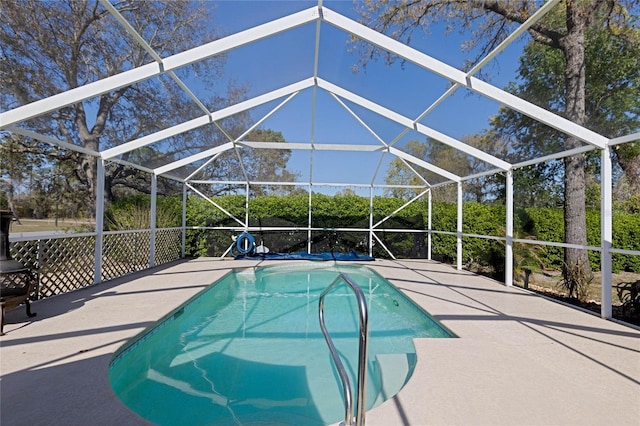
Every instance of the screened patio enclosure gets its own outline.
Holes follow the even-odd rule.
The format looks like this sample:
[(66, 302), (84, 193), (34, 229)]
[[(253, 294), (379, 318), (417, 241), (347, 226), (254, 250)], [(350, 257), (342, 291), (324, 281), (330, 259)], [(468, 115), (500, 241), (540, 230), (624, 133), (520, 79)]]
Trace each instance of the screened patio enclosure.
[[(503, 75), (495, 70), (515, 70), (519, 50), (527, 40), (527, 29), (560, 4), (559, 0), (548, 1), (468, 71), (460, 70), (465, 58), (459, 52), (460, 38), (439, 38), (427, 38), (411, 47), (359, 23), (351, 2), (221, 2), (217, 14), (234, 17), (226, 22), (229, 34), (192, 48), (163, 56), (153, 50), (144, 34), (137, 32), (125, 11), (121, 13), (109, 0), (100, 0), (100, 6), (111, 15), (113, 27), (126, 31), (126, 38), (147, 50), (148, 63), (1, 113), (1, 129), (95, 157), (98, 165), (95, 243), (95, 283), (100, 281), (103, 237), (105, 165), (111, 162), (141, 170), (152, 175), (150, 264), (154, 260), (157, 180), (163, 178), (182, 183), (184, 205), (189, 193), (200, 196), (224, 211), (207, 192), (207, 188), (229, 186), (246, 196), (245, 217), (228, 216), (235, 222), (229, 231), (256, 231), (249, 223), (248, 207), (252, 189), (259, 187), (296, 187), (309, 193), (309, 218), (306, 227), (294, 227), (308, 234), (307, 251), (311, 252), (312, 215), (311, 200), (313, 192), (333, 194), (347, 190), (372, 199), (390, 189), (405, 188), (415, 192), (399, 210), (422, 198), (429, 201), (429, 222), (424, 230), (431, 259), (431, 235), (440, 232), (457, 238), (457, 268), (462, 269), (463, 236), (505, 241), (505, 285), (513, 285), (513, 243), (548, 245), (583, 249), (601, 252), (602, 290), (602, 317), (612, 317), (612, 253), (639, 256), (640, 252), (612, 247), (612, 189), (614, 178), (611, 149), (618, 144), (633, 143), (640, 138), (640, 132), (610, 139), (501, 89), (513, 75)], [(589, 246), (515, 238), (514, 233), (514, 176), (519, 169), (591, 151), (600, 152), (601, 245)], [(165, 116), (162, 130), (143, 132), (134, 139), (102, 141), (99, 151), (86, 148), (54, 131), (48, 134), (36, 131), (34, 122), (79, 102), (95, 106), (99, 95), (128, 87), (153, 89), (150, 94), (166, 98), (167, 109), (179, 106), (181, 114)], [(549, 128), (583, 141), (579, 148), (564, 151), (551, 146), (545, 154), (510, 162), (508, 149), (497, 155), (470, 144), (464, 136), (482, 129), (502, 107), (519, 112)], [(462, 208), (466, 182), (495, 174), (504, 175), (506, 218), (504, 237), (463, 234), (463, 221)], [(411, 142), (419, 140), (452, 148), (476, 165), (472, 174), (463, 176), (411, 154)], [(246, 171), (253, 152), (266, 150), (289, 150), (290, 179), (269, 181), (255, 179)], [(458, 222), (455, 231), (433, 230), (431, 224), (431, 192), (445, 186), (454, 188)], [(358, 72), (353, 72), (357, 43), (372, 45), (389, 55), (393, 64), (373, 61)], [(211, 93), (224, 91), (231, 80), (248, 83), (241, 98), (221, 106), (210, 101)], [(419, 177), (421, 185), (386, 184), (385, 177), (393, 159), (399, 159), (406, 174)], [(230, 75), (219, 81), (202, 81), (196, 66), (206, 66), (221, 57)], [(229, 155), (239, 159), (240, 168), (223, 178), (214, 178), (217, 162)], [(368, 226), (356, 230), (368, 234), (368, 248), (383, 242), (376, 236), (380, 225), (397, 210), (382, 221), (369, 220)], [(286, 141), (270, 142), (251, 140), (250, 136), (262, 128), (281, 132)], [(186, 216), (183, 204), (182, 242), (184, 255)], [(295, 229), (274, 227), (271, 231), (289, 232)], [(178, 87), (181, 94), (166, 90), (166, 86)]]

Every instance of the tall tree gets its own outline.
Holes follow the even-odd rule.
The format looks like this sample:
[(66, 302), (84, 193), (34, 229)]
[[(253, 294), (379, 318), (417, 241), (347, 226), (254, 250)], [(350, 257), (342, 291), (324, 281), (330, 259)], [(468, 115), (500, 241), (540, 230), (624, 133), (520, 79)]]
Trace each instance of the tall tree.
[[(14, 108), (155, 61), (102, 6), (98, 0), (60, 0), (52, 2), (37, 0), (0, 0), (0, 50), (1, 56), (0, 77), (3, 83), (0, 95), (4, 109)], [(153, 133), (204, 114), (172, 79), (162, 76), (118, 89), (39, 117), (21, 125), (68, 142), (98, 151)], [(154, 51), (162, 58), (219, 38), (221, 31), (213, 22), (212, 4), (204, 0), (190, 2), (167, 0), (124, 0), (112, 3)], [(156, 167), (229, 141), (226, 135), (242, 133), (249, 126), (250, 118), (245, 112), (218, 123), (225, 131), (213, 124), (122, 155), (122, 159), (151, 168)], [(227, 88), (219, 89), (225, 61), (223, 54), (175, 71), (185, 82), (194, 77), (208, 83), (197, 90), (202, 102), (212, 111), (239, 102), (246, 95), (246, 87), (231, 82)], [(110, 163), (105, 180), (105, 195), (108, 202), (125, 188), (149, 192), (149, 178), (135, 169)], [(77, 175), (87, 184), (90, 200), (95, 198), (96, 158), (65, 151), (63, 160), (77, 165)], [(271, 164), (284, 168), (282, 158)]]
[[(502, 41), (515, 24), (522, 24), (534, 13), (537, 2), (490, 0), (449, 0), (389, 1), (367, 0), (361, 3), (360, 11), (363, 22), (400, 40), (410, 42), (412, 34), (416, 29), (428, 31), (431, 24), (444, 21), (452, 26), (459, 25), (472, 31), (473, 36), (466, 47), (480, 47), (480, 57), (490, 51)], [(616, 31), (623, 34), (633, 27), (633, 14), (628, 13), (629, 9), (638, 8), (637, 0), (567, 0), (560, 3), (551, 14), (529, 28), (528, 33), (535, 42), (561, 52), (565, 64), (562, 73), (563, 93), (560, 111), (568, 119), (580, 125), (586, 125), (586, 95), (585, 40), (588, 30), (598, 24), (602, 31)], [(585, 177), (585, 155), (578, 154), (564, 159), (565, 242), (586, 245)], [(573, 280), (580, 285), (585, 282), (591, 274), (586, 250), (569, 248), (565, 252), (565, 280)], [(581, 142), (573, 136), (563, 138), (563, 148), (568, 150), (580, 146)], [(372, 58), (379, 54), (379, 48), (362, 44), (365, 58)]]
[[(640, 130), (640, 41), (640, 28), (621, 34), (594, 27), (587, 32), (585, 52), (585, 67), (588, 78), (586, 82), (585, 99), (587, 121), (586, 126), (608, 137), (624, 136)], [(511, 92), (553, 111), (561, 112), (564, 95), (563, 77), (564, 59), (560, 51), (530, 41), (526, 46), (520, 61), (518, 83), (511, 83), (507, 89)], [(503, 108), (491, 123), (495, 131), (510, 139), (510, 159), (514, 162), (559, 151), (562, 147), (563, 138), (562, 134), (515, 111)], [(621, 200), (626, 196), (640, 193), (640, 141), (613, 146), (614, 158), (621, 171), (621, 176), (615, 181), (617, 198)], [(562, 170), (558, 170), (556, 161), (533, 168), (539, 176), (562, 176)], [(586, 157), (588, 166), (597, 173), (600, 156), (595, 153)]]
[[(462, 177), (486, 171), (489, 166), (483, 161), (471, 156), (466, 155), (452, 147), (428, 138), (424, 141), (410, 140), (402, 149), (415, 157)], [(393, 185), (424, 186), (424, 179), (430, 184), (441, 183), (444, 179), (434, 173), (419, 167), (408, 168), (401, 159), (395, 158), (390, 162), (385, 179), (386, 184)], [(496, 176), (484, 176), (464, 182), (464, 199), (481, 202), (490, 201), (501, 198), (504, 187)], [(496, 156), (505, 157), (507, 147), (504, 139), (492, 132), (486, 132), (477, 135), (463, 136), (461, 141), (471, 146), (482, 150)], [(434, 191), (434, 199), (441, 201), (451, 201), (456, 199), (457, 190), (452, 184)], [(398, 188), (394, 187), (385, 191), (388, 195), (405, 198), (417, 195), (421, 189)]]
[[(256, 164), (251, 173), (250, 178), (257, 181), (287, 182), (291, 182), (298, 178), (296, 174), (286, 170), (287, 163), (291, 155), (291, 150), (259, 149), (252, 149), (250, 155), (243, 156), (245, 164), (250, 163)], [(273, 142), (284, 143), (285, 139), (281, 132), (277, 132), (269, 129), (256, 129), (247, 136), (247, 140), (255, 142)], [(269, 192), (263, 187), (253, 188), (255, 195), (265, 195)], [(293, 185), (285, 188), (294, 189)], [(281, 193), (286, 191), (271, 191)]]
[(6, 200), (7, 204), (6, 208), (17, 214), (17, 210), (15, 206), (14, 200), (17, 190), (28, 177), (28, 172), (31, 160), (26, 152), (20, 136), (2, 132), (0, 143), (0, 157), (3, 161), (0, 161), (0, 188)]
[[(1, 0), (2, 79), (5, 87), (2, 94), (4, 104), (8, 107), (23, 105), (147, 63), (153, 60), (143, 48), (128, 36), (126, 32), (96, 0), (68, 0), (56, 2)], [(37, 130), (96, 151), (124, 140), (132, 139), (159, 129), (163, 124), (175, 122), (174, 116), (177, 110), (182, 116), (187, 104), (177, 88), (169, 84), (159, 85), (146, 81), (102, 94), (97, 98), (78, 103), (30, 121), (29, 125)], [(202, 17), (207, 15), (208, 11), (203, 4), (166, 1), (129, 0), (117, 3), (119, 10), (160, 56), (165, 56), (215, 38)], [(91, 196), (95, 196), (96, 159), (81, 155), (77, 161), (79, 174), (84, 178)], [(199, 70), (206, 74), (219, 75), (221, 63), (215, 60), (210, 68)]]

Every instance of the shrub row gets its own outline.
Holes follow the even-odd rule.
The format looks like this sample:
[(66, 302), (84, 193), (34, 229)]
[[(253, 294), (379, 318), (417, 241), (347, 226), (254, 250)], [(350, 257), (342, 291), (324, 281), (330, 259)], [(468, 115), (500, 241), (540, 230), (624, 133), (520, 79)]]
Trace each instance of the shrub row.
[[(369, 237), (366, 231), (345, 231), (340, 229), (367, 229), (369, 225), (369, 198), (352, 195), (329, 196), (314, 193), (311, 200), (312, 216), (312, 227), (322, 229), (311, 233), (312, 251), (367, 251)], [(307, 228), (309, 201), (308, 194), (282, 196), (264, 196), (250, 199), (248, 217), (250, 226), (260, 228), (255, 238), (273, 251), (286, 252), (307, 251), (308, 232), (297, 228)], [(197, 196), (189, 196), (187, 206), (187, 226), (204, 228), (189, 231), (187, 235), (187, 254), (194, 256), (218, 256), (224, 253), (232, 243), (231, 236), (242, 228), (241, 224), (220, 209), (225, 210), (241, 222), (245, 220), (245, 197), (241, 195), (218, 196), (213, 200), (220, 208)], [(427, 200), (416, 201), (394, 214), (406, 201), (397, 198), (375, 197), (373, 201), (373, 223), (377, 230), (376, 235), (383, 244), (374, 243), (374, 256), (381, 258), (390, 257), (384, 246), (397, 257), (426, 257), (426, 237), (424, 233), (400, 232), (396, 230), (424, 230), (428, 228)], [(543, 241), (562, 242), (564, 238), (563, 213), (561, 209), (543, 208), (528, 208), (517, 210), (515, 220), (515, 238), (529, 238)], [(466, 201), (463, 205), (463, 233), (501, 237), (505, 235), (506, 212), (504, 206), (489, 205)], [(504, 262), (504, 242), (485, 238), (463, 237), (463, 263), (472, 263), (494, 269), (499, 274)], [(640, 250), (640, 215), (615, 211), (613, 217), (613, 247), (621, 249)], [(457, 221), (456, 204), (434, 202), (432, 208), (432, 230), (455, 232)], [(456, 258), (456, 236), (435, 233), (432, 237), (432, 252), (437, 259), (450, 262)], [(178, 226), (181, 215), (181, 201), (179, 197), (158, 197), (158, 210), (168, 211), (156, 216), (170, 219), (157, 226)], [(536, 256), (546, 268), (558, 269), (562, 267), (563, 248), (548, 246), (536, 246)], [(600, 246), (600, 211), (587, 211), (587, 245)], [(624, 271), (640, 272), (640, 256), (613, 254), (613, 268), (615, 272)], [(137, 196), (114, 204), (109, 209), (109, 216), (125, 215), (135, 206), (149, 206), (148, 197)], [(590, 250), (589, 255), (593, 270), (600, 269), (600, 252)], [(208, 227), (233, 227), (236, 231), (203, 229)], [(290, 231), (270, 231), (269, 227), (290, 227)]]

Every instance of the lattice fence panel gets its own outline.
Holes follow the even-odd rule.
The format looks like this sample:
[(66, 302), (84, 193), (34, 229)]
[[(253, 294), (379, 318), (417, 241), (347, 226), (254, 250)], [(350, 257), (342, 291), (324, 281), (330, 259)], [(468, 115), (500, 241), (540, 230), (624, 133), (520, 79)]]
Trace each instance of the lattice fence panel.
[(32, 301), (39, 297), (39, 275), (37, 271), (37, 263), (38, 241), (21, 241), (19, 242), (10, 243), (10, 253), (12, 258), (20, 263), (31, 271), (32, 275), (36, 282), (31, 298)]
[(31, 270), (37, 279), (37, 284), (35, 290), (34, 299), (40, 299), (74, 290), (93, 284), (94, 272), (94, 258), (95, 236), (82, 236), (70, 238), (57, 238), (15, 242), (11, 244), (11, 253), (13, 258)]
[(105, 234), (103, 242), (102, 276), (102, 280), (109, 280), (130, 273), (143, 270), (150, 267), (149, 261), (150, 241), (150, 231), (136, 231), (136, 232)]
[[(23, 241), (15, 241), (10, 244), (11, 256), (31, 271), (36, 278), (37, 282), (32, 299), (40, 299), (85, 287), (94, 284), (95, 250), (95, 235)], [(143, 270), (150, 267), (148, 256), (150, 248), (150, 231), (139, 231), (135, 232), (104, 234), (102, 280), (109, 280), (129, 273)], [(170, 262), (181, 258), (182, 229), (163, 229), (156, 232), (156, 265)]]
[(40, 298), (47, 297), (67, 292), (94, 284), (95, 236), (84, 236), (82, 237), (64, 238), (39, 240), (38, 254), (39, 294)]
[(178, 259), (181, 257), (182, 235), (182, 229), (163, 229), (156, 232), (155, 263), (157, 265), (167, 263)]
[(26, 241), (12, 242), (10, 245), (10, 251), (11, 257), (15, 260), (19, 262), (24, 266), (35, 272), (37, 266), (38, 240), (34, 240), (32, 241)]

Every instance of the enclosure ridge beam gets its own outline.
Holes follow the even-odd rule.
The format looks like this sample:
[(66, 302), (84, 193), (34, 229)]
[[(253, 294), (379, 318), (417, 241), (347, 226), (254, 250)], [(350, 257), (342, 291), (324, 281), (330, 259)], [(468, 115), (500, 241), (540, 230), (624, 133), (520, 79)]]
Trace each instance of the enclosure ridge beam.
[(320, 38), (322, 18), (322, 5), (319, 1), (318, 10), (318, 15), (319, 19), (316, 22), (315, 40), (314, 53), (314, 62), (313, 75), (316, 79), (318, 75), (319, 64), (320, 42)]
[(317, 143), (314, 145), (316, 150), (321, 151), (344, 151), (367, 152), (381, 152), (387, 149), (383, 146), (373, 145), (343, 144), (319, 144)]
[(237, 144), (244, 147), (262, 149), (271, 149), (290, 150), (294, 149), (305, 150), (309, 150), (313, 149), (310, 143), (274, 142), (266, 142), (244, 141), (238, 141)]
[(300, 143), (288, 142), (267, 142), (245, 141), (238, 141), (237, 144), (241, 146), (245, 146), (250, 148), (263, 149), (274, 149), (289, 150), (293, 149), (304, 150), (319, 150), (329, 151), (333, 150), (338, 151), (358, 151), (370, 152), (383, 151), (387, 148), (383, 146), (375, 145), (341, 144), (337, 143), (323, 144)]
[(0, 124), (2, 128), (82, 101), (150, 78), (214, 56), (267, 37), (316, 21), (319, 17), (318, 7), (316, 6), (237, 33), (185, 51), (164, 58), (162, 64), (156, 62), (145, 65), (54, 95), (5, 112), (0, 115)]
[(313, 79), (309, 78), (301, 81), (253, 98), (222, 109), (214, 112), (209, 116), (205, 115), (179, 124), (109, 149), (102, 152), (102, 158), (109, 159), (137, 149), (180, 134), (228, 117), (260, 105), (305, 89), (313, 85)]
[[(309, 182), (291, 181), (250, 181), (250, 185), (302, 186), (307, 186), (312, 185), (317, 187), (321, 186), (340, 187), (344, 187), (383, 188), (401, 188), (422, 190), (426, 189), (424, 185), (401, 185), (381, 184), (361, 183), (354, 183), (350, 184), (344, 183), (333, 183), (317, 182), (313, 183)], [(221, 185), (246, 185), (245, 181), (207, 180), (190, 180), (188, 184), (201, 184), (210, 185), (214, 184)]]
[[(292, 186), (309, 186), (310, 182), (303, 182), (281, 181), (250, 181), (250, 185), (269, 185)], [(247, 181), (243, 181), (211, 180), (192, 180), (188, 182), (191, 184), (204, 184), (209, 185), (213, 184), (222, 185), (245, 185)]]
[(340, 14), (323, 7), (323, 20), (334, 26), (373, 44), (384, 50), (391, 52), (407, 60), (452, 82), (466, 87), (471, 90), (491, 99), (560, 131), (602, 148), (607, 144), (608, 138), (513, 95), (490, 84), (471, 76), (467, 76), (464, 72), (387, 36), (367, 27)]

